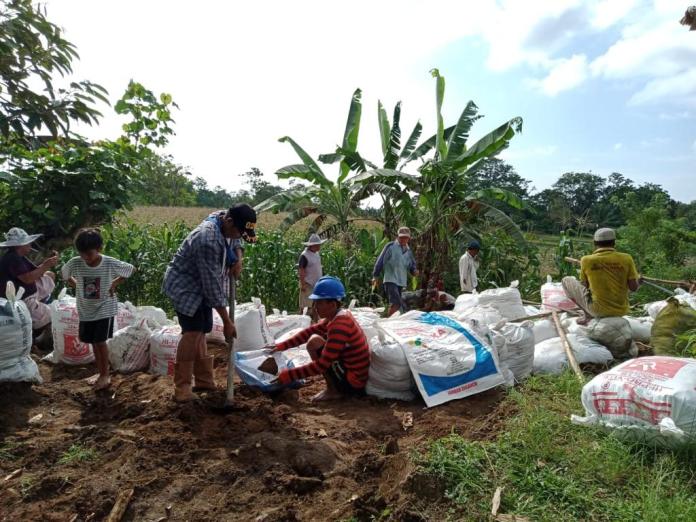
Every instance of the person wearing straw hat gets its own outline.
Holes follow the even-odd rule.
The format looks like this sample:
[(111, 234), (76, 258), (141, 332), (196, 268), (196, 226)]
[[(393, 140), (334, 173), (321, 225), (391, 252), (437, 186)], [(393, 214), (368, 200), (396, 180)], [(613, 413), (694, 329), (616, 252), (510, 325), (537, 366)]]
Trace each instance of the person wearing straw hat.
[(36, 335), (41, 329), (48, 333), (43, 333), (35, 340), (40, 347), (50, 348), (50, 330), (49, 326), (51, 321), (50, 310), (46, 302), (55, 287), (55, 274), (49, 270), (58, 264), (58, 254), (54, 252), (37, 266), (26, 257), (33, 250), (32, 245), (42, 234), (29, 234), (21, 228), (13, 227), (5, 235), (5, 241), (0, 243), (0, 248), (8, 248), (7, 252), (0, 258), (0, 297), (6, 298), (6, 287), (8, 282), (12, 282), (17, 289), (24, 288), (25, 293), (23, 299), (29, 310), (32, 318), (32, 325)]
[(379, 285), (379, 278), (383, 273), (383, 288), (390, 304), (388, 315), (392, 315), (398, 311), (406, 311), (406, 305), (402, 298), (402, 292), (407, 283), (409, 272), (414, 278), (418, 276), (415, 258), (409, 246), (411, 234), (409, 227), (399, 227), (397, 240), (386, 244), (375, 264), (373, 272), (373, 285)]
[(320, 253), (321, 246), (328, 240), (320, 238), (318, 234), (311, 234), (308, 241), (303, 243), (305, 248), (300, 255), (298, 261), (299, 287), (299, 306), (301, 314), (306, 307), (313, 319), (316, 319), (313, 302), (309, 297), (315, 285), (323, 275)]

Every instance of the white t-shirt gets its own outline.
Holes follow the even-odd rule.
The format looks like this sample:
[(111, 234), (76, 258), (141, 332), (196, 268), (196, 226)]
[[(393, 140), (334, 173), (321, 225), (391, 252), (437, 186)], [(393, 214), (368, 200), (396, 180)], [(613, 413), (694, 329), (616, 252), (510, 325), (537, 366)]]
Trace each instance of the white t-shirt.
[(130, 264), (102, 254), (100, 264), (94, 267), (87, 265), (81, 257), (75, 257), (71, 259), (63, 266), (61, 271), (63, 279), (67, 280), (73, 276), (76, 281), (76, 300), (78, 313), (80, 321), (94, 321), (116, 316), (118, 311), (118, 302), (116, 297), (109, 295), (109, 290), (113, 281), (118, 277), (129, 277), (134, 272), (134, 267)]

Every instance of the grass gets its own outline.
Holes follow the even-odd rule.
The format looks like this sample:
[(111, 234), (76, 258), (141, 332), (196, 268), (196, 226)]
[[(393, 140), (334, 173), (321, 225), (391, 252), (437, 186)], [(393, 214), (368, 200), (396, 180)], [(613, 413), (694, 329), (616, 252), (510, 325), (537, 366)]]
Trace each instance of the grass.
[(18, 447), (19, 445), (15, 443), (11, 442), (5, 442), (0, 448), (0, 461), (12, 461), (18, 458), (14, 453), (14, 449)]
[(74, 444), (65, 452), (61, 456), (58, 461), (58, 464), (70, 465), (76, 463), (92, 461), (98, 459), (98, 452), (92, 448), (88, 448), (79, 444)]
[(520, 414), (506, 420), (503, 430), (496, 441), (471, 441), (452, 435), (432, 442), (420, 463), (424, 470), (440, 478), (446, 486), (446, 495), (454, 504), (464, 508), (466, 520), (485, 520), (490, 512), (492, 495), (497, 487), (503, 488), (500, 512), (542, 521), (577, 520), (696, 520), (696, 502), (694, 472), (696, 448), (690, 447), (672, 451), (622, 441), (606, 431), (573, 425), (569, 419), (570, 414), (581, 412), (580, 397), (581, 386), (569, 372), (561, 377), (533, 377), (521, 388), (512, 390), (506, 400), (514, 402)]

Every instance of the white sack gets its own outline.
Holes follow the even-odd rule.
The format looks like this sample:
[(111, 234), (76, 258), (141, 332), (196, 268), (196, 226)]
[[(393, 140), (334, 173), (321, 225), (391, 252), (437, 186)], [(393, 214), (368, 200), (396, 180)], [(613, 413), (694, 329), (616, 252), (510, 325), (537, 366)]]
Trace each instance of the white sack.
[(292, 314), (288, 315), (286, 311), (281, 314), (275, 313), (267, 316), (266, 322), (273, 338), (276, 339), (291, 330), (308, 328), (311, 324), (311, 317), (307, 315)]
[(241, 311), (237, 312), (235, 318), (235, 323), (237, 335), (234, 345), (236, 351), (247, 351), (258, 350), (270, 345), (274, 342), (274, 338), (267, 325), (266, 318), (265, 308), (259, 299), (253, 297), (251, 306), (245, 305), (240, 306)]
[(501, 322), (503, 319), (502, 315), (495, 308), (488, 306), (478, 305), (468, 309), (457, 316), (457, 321), (476, 321), (481, 324), (488, 326), (493, 326)]
[(505, 382), (495, 351), (472, 331), (459, 322), (441, 314), (412, 311), (398, 317), (380, 321), (377, 327), (402, 346), (418, 388), (427, 406), (430, 407), (487, 390)]
[(0, 298), (0, 382), (30, 382), (39, 384), (43, 382), (36, 364), (30, 356), (32, 341), (32, 321), (30, 313), (26, 305), (21, 299), (24, 292), (21, 288), (20, 293), (16, 295), (14, 285), (8, 281), (6, 289), (7, 299)]
[(474, 293), (462, 294), (457, 297), (455, 301), (454, 311), (456, 314), (460, 314), (471, 308), (476, 307), (479, 303), (479, 294), (474, 291)]
[(608, 348), (615, 358), (624, 358), (630, 355), (637, 355), (637, 350), (632, 343), (632, 331), (630, 325), (627, 320), (622, 317), (593, 318), (581, 331), (586, 334), (589, 338), (603, 345)]
[(115, 332), (121, 329), (135, 324), (142, 319), (146, 319), (148, 328), (155, 329), (167, 325), (172, 324), (163, 309), (152, 306), (135, 306), (130, 302), (127, 301), (122, 303), (118, 302), (118, 311), (114, 327)]
[[(544, 341), (535, 345), (535, 349), (533, 365), (533, 373), (561, 374), (568, 365), (567, 357), (559, 336)], [(600, 344), (585, 337), (570, 333), (567, 337), (578, 363), (588, 363), (605, 364), (613, 359), (611, 352), (605, 347)]]
[(566, 294), (560, 282), (556, 283), (552, 282), (552, 278), (549, 274), (547, 277), (547, 282), (542, 285), (540, 290), (542, 301), (542, 311), (550, 311), (569, 310), (575, 308), (577, 306)]
[(516, 382), (520, 382), (531, 374), (533, 366), (535, 350), (534, 333), (532, 329), (532, 325), (530, 321), (526, 321), (522, 323), (509, 323), (505, 324), (498, 329), (505, 339), (505, 348), (503, 353), (499, 352), (499, 359), (502, 364), (506, 365), (513, 375)]
[(181, 337), (181, 327), (177, 325), (168, 325), (153, 331), (150, 337), (150, 372), (159, 375), (174, 375), (174, 365), (176, 361), (176, 354), (179, 341)]
[(643, 308), (645, 312), (647, 312), (649, 316), (653, 319), (655, 319), (659, 313), (667, 304), (667, 300), (660, 300), (662, 301), (657, 301), (645, 304)]
[(484, 291), (479, 294), (479, 305), (489, 306), (497, 310), (504, 319), (512, 320), (522, 318), (528, 316), (522, 303), (520, 292), (517, 288), (517, 281), (514, 281), (509, 287), (490, 289)]
[(541, 308), (531, 305), (524, 305), (524, 309), (527, 315), (528, 316), (532, 316), (540, 314), (542, 312)]
[(665, 441), (691, 439), (696, 435), (696, 359), (656, 356), (629, 360), (597, 376), (584, 386), (582, 392), (582, 402), (586, 412), (586, 417), (572, 416), (572, 422), (585, 425), (599, 424), (639, 438)]
[(407, 359), (402, 347), (398, 342), (388, 339), (381, 340), (377, 335), (369, 340), (370, 352), (370, 362), (369, 375), (366, 390), (367, 394), (383, 398), (389, 398), (405, 400), (411, 400), (415, 397), (411, 389), (415, 386)]
[(652, 317), (639, 317), (623, 316), (628, 322), (631, 329), (633, 340), (645, 343), (650, 343), (651, 330), (654, 320)]
[(88, 364), (94, 361), (93, 349), (91, 344), (86, 344), (79, 341), (79, 318), (75, 298), (67, 295), (65, 289), (59, 294), (59, 298), (50, 304), (51, 312), (51, 323), (53, 338), (54, 350), (42, 359), (49, 362), (76, 365)]
[(131, 302), (128, 301), (124, 302), (118, 302), (118, 310), (115, 321), (114, 327), (114, 331), (117, 331), (123, 328), (130, 326), (135, 322), (136, 316), (135, 306)]
[(152, 332), (148, 327), (146, 318), (142, 318), (138, 323), (119, 330), (114, 334), (113, 338), (107, 341), (109, 360), (112, 368), (116, 371), (123, 373), (129, 373), (146, 370), (150, 362), (150, 354), (149, 349), (150, 339)]
[(534, 338), (535, 344), (537, 344), (548, 339), (556, 337), (559, 335), (554, 324), (553, 320), (549, 319), (543, 319), (534, 322), (532, 327)]
[(218, 313), (215, 309), (212, 310), (213, 324), (211, 332), (206, 334), (206, 340), (213, 343), (218, 344), (226, 344), (226, 341), (224, 333), (224, 325), (222, 319)]

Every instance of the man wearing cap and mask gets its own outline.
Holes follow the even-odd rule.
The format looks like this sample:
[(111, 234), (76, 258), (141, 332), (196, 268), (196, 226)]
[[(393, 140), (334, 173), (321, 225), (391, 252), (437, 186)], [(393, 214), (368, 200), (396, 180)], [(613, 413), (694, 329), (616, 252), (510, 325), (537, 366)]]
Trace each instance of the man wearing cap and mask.
[(612, 228), (599, 228), (594, 235), (594, 253), (581, 257), (580, 274), (580, 281), (571, 276), (563, 278), (562, 283), (564, 290), (569, 298), (576, 303), (586, 316), (577, 322), (581, 324), (585, 324), (595, 317), (610, 317), (626, 315), (629, 311), (629, 304), (628, 297), (629, 291), (636, 291), (640, 285), (640, 279), (633, 260), (629, 254), (620, 253), (615, 250), (616, 233)]
[(241, 238), (250, 243), (255, 241), (256, 213), (248, 204), (236, 204), (228, 210), (213, 213), (189, 234), (183, 242), (168, 267), (164, 277), (163, 291), (172, 300), (183, 333), (177, 351), (174, 376), (174, 399), (180, 403), (197, 399), (191, 388), (194, 375), (197, 390), (215, 390), (213, 357), (208, 355), (205, 334), (212, 330), (213, 323), (212, 310), (216, 310), (223, 321), (225, 337), (234, 337), (235, 328), (226, 308), (227, 302), (226, 279), (230, 275), (236, 278), (241, 270)]
[(467, 251), (461, 257), (459, 261), (459, 269), (460, 287), (462, 293), (473, 293), (477, 287), (477, 271), (479, 264), (479, 260), (478, 255), (480, 251), (480, 244), (474, 240), (468, 243)]
[(51, 321), (49, 306), (45, 303), (55, 287), (55, 274), (49, 270), (58, 263), (58, 256), (56, 251), (37, 266), (26, 257), (33, 249), (31, 244), (39, 238), (41, 234), (29, 234), (20, 228), (12, 228), (5, 236), (5, 241), (0, 243), (0, 247), (9, 249), (0, 259), (0, 297), (6, 297), (6, 287), (8, 282), (12, 282), (16, 289), (25, 288), (23, 299), (32, 317), (32, 324), (35, 334), (40, 334), (35, 341), (40, 348), (51, 349), (51, 334), (49, 326)]
[(322, 240), (317, 234), (311, 234), (308, 241), (303, 243), (305, 247), (299, 258), (298, 263), (299, 283), (300, 287), (299, 298), (299, 306), (301, 314), (306, 307), (313, 319), (316, 319), (313, 303), (309, 298), (315, 285), (323, 275), (323, 271), (319, 252), (323, 243), (327, 241), (326, 239)]
[(417, 278), (416, 260), (409, 245), (411, 235), (409, 227), (400, 227), (398, 231), (398, 236), (396, 240), (386, 245), (375, 263), (373, 274), (373, 285), (378, 285), (380, 277), (383, 273), (383, 285), (384, 291), (390, 304), (388, 315), (392, 315), (398, 311), (405, 311), (406, 307), (401, 294), (407, 283), (408, 273)]

